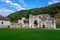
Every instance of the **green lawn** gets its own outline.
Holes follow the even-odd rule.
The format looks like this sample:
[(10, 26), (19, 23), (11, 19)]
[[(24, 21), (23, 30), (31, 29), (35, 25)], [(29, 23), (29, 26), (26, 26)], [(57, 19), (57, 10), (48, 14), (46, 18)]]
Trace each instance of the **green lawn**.
[(8, 28), (4, 29), (3, 28), (1, 29), (0, 30), (0, 40), (60, 40), (60, 30), (52, 30), (42, 29), (44, 30), (40, 29), (21, 29), (23, 28), (19, 29), (6, 29)]
[(60, 28), (60, 24), (57, 24), (56, 27), (59, 28)]

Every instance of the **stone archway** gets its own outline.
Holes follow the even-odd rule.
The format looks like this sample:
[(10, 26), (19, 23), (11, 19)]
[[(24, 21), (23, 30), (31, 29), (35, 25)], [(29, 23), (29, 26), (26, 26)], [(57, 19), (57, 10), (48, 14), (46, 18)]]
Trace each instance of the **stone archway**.
[(36, 19), (34, 22), (34, 26), (37, 27), (38, 25), (38, 21)]

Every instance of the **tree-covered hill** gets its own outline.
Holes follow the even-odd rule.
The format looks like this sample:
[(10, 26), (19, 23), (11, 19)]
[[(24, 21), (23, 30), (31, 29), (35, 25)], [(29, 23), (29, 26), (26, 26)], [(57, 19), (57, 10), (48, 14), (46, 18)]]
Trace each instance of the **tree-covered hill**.
[(38, 8), (31, 9), (27, 10), (23, 10), (19, 11), (13, 13), (8, 16), (11, 20), (11, 21), (21, 19), (23, 17), (29, 18), (29, 14), (37, 15), (40, 14), (47, 14), (54, 15), (58, 13), (59, 11), (60, 13), (60, 3), (57, 3), (49, 6)]

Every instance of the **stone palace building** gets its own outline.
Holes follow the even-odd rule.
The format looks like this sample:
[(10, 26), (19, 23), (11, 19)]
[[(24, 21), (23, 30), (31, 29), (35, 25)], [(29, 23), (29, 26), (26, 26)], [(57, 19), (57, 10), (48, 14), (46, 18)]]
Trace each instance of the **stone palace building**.
[(27, 19), (24, 17), (21, 18), (23, 19), (18, 20), (18, 23), (15, 23), (11, 25), (11, 28), (43, 28), (52, 29), (56, 29), (56, 24), (55, 19), (48, 14), (42, 14), (38, 15), (29, 15), (29, 19)]
[(8, 28), (6, 27), (11, 28), (43, 28), (52, 29), (56, 29), (56, 23), (54, 17), (52, 17), (48, 14), (41, 14), (39, 15), (29, 15), (29, 19), (27, 19), (24, 17), (21, 18), (23, 19), (18, 20), (18, 23), (11, 23), (9, 19), (5, 17), (1, 17), (0, 20), (0, 28)]

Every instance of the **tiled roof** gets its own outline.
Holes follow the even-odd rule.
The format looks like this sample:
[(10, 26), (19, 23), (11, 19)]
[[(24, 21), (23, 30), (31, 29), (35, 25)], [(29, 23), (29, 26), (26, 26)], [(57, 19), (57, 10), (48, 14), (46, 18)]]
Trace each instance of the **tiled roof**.
[(10, 19), (8, 17), (4, 17), (0, 15), (0, 20), (4, 20), (9, 21)]

